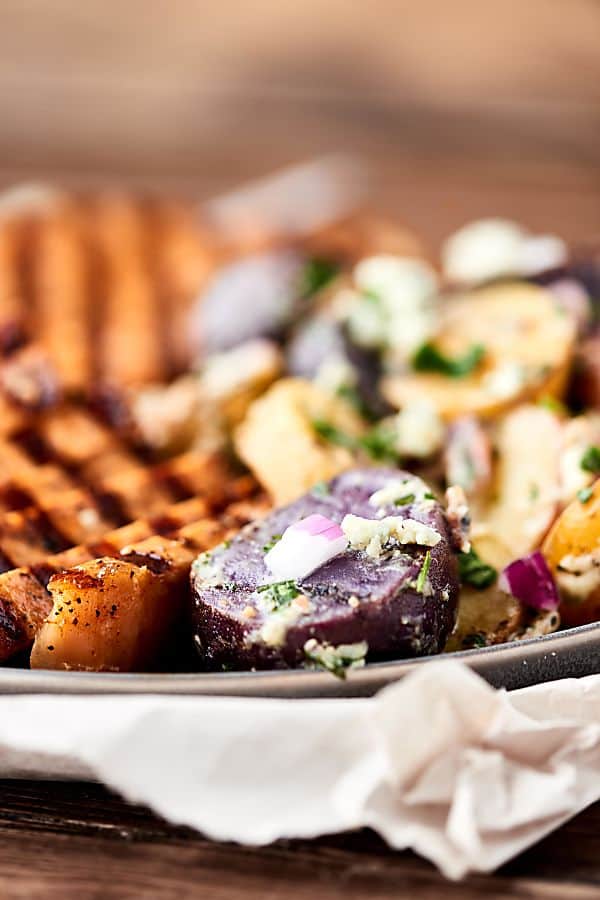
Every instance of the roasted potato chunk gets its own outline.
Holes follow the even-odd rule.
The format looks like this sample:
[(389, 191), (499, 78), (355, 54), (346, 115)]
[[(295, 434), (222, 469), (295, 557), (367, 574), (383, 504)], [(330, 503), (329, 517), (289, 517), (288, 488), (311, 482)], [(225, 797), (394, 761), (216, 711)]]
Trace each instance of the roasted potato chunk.
[(365, 426), (362, 420), (347, 403), (303, 379), (287, 378), (278, 382), (250, 407), (246, 418), (233, 435), (237, 452), (270, 494), (277, 505), (289, 502), (307, 491), (319, 481), (327, 480), (353, 465), (356, 460), (349, 449), (322, 441), (314, 427), (314, 421), (325, 421), (346, 435), (357, 437), (364, 432)]
[(542, 550), (555, 577), (561, 596), (561, 617), (564, 624), (572, 626), (600, 620), (600, 478), (589, 491), (582, 494), (566, 507), (552, 528), (543, 544)]
[(563, 314), (550, 293), (525, 282), (491, 286), (448, 300), (442, 308), (439, 334), (434, 344), (449, 358), (461, 358), (475, 346), (484, 347), (485, 355), (480, 365), (462, 377), (453, 377), (435, 372), (411, 372), (387, 375), (382, 382), (383, 395), (393, 405), (399, 408), (418, 400), (429, 401), (447, 421), (468, 414), (491, 417), (525, 400), (542, 395), (561, 396), (564, 392), (575, 341), (575, 327), (571, 319)]

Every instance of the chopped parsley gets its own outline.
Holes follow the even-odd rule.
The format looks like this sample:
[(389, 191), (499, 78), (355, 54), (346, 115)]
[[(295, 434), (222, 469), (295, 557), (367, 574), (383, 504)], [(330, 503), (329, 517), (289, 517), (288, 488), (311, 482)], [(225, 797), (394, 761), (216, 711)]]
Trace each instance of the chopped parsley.
[(322, 438), (330, 443), (349, 449), (357, 449), (357, 440), (339, 429), (326, 420), (318, 419), (313, 421), (313, 427), (316, 433)]
[(346, 678), (346, 669), (364, 666), (368, 645), (365, 641), (350, 644), (334, 646), (326, 643), (320, 643), (314, 638), (308, 640), (304, 645), (304, 652), (306, 659), (318, 667), (330, 672), (335, 676), (342, 679)]
[(330, 494), (329, 484), (325, 481), (318, 482), (312, 487), (311, 492), (314, 496), (320, 497), (324, 497)]
[(379, 461), (398, 462), (400, 457), (395, 447), (396, 441), (396, 435), (394, 431), (382, 426), (376, 426), (359, 439), (358, 444), (372, 459)]
[(419, 593), (423, 593), (431, 563), (431, 551), (428, 550), (425, 556), (424, 561), (416, 581), (416, 591)]
[(259, 593), (265, 594), (265, 598), (271, 605), (272, 611), (280, 609), (288, 605), (295, 597), (299, 596), (300, 592), (293, 580), (288, 580), (259, 586), (256, 590)]
[(381, 301), (381, 297), (379, 293), (371, 289), (363, 289), (361, 292), (361, 297), (365, 300), (369, 301), (375, 304), (379, 304)]
[(231, 539), (228, 539), (224, 541), (223, 544), (224, 549), (229, 549), (231, 545), (232, 541)]
[(496, 581), (498, 573), (495, 568), (483, 562), (474, 549), (472, 548), (467, 552), (458, 554), (459, 573), (460, 579), (463, 584), (468, 584), (480, 590), (484, 589), (492, 585)]
[(465, 636), (462, 641), (462, 646), (466, 649), (470, 649), (479, 648), (487, 646), (487, 636), (482, 632), (475, 632)]
[(356, 438), (342, 431), (327, 421), (319, 419), (313, 421), (312, 425), (317, 435), (330, 443), (355, 451), (361, 449), (373, 459), (379, 461), (397, 462), (400, 458), (395, 446), (396, 434), (388, 428), (377, 426), (373, 428), (361, 437)]
[(537, 405), (544, 407), (549, 411), (559, 416), (566, 415), (568, 411), (567, 407), (558, 399), (551, 395), (544, 395), (537, 400)]
[(581, 489), (577, 492), (577, 497), (582, 504), (587, 504), (592, 497), (594, 492), (593, 487), (589, 486)]
[(270, 540), (263, 546), (263, 552), (267, 553), (281, 540), (282, 536), (281, 534), (276, 534), (271, 536)]
[(364, 418), (371, 421), (374, 419), (373, 413), (361, 395), (359, 390), (355, 385), (343, 384), (337, 388), (336, 394), (344, 399)]
[(586, 450), (581, 459), (580, 466), (582, 470), (596, 474), (600, 474), (600, 446), (591, 445)]
[(416, 371), (427, 372), (436, 372), (454, 378), (460, 378), (469, 374), (479, 365), (485, 354), (485, 347), (480, 344), (473, 344), (462, 357), (450, 358), (436, 348), (434, 344), (426, 341), (417, 351), (412, 360), (412, 366)]
[(306, 261), (301, 274), (300, 285), (300, 293), (302, 297), (309, 297), (315, 294), (328, 284), (335, 276), (339, 270), (338, 265), (328, 260), (320, 258), (313, 258)]
[(530, 502), (535, 502), (539, 498), (540, 494), (540, 490), (538, 484), (532, 482), (529, 489), (529, 498)]
[(408, 494), (398, 498), (394, 501), (394, 505), (399, 506), (403, 506), (414, 502), (416, 498), (414, 493)]

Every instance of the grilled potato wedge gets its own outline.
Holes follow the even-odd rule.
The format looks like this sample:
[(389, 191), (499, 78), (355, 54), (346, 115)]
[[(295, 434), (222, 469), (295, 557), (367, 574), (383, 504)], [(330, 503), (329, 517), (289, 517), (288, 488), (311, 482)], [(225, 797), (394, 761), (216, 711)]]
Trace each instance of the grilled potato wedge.
[(485, 356), (481, 364), (471, 373), (459, 378), (433, 372), (412, 372), (388, 375), (382, 381), (382, 393), (393, 406), (400, 408), (410, 402), (422, 400), (434, 405), (442, 417), (449, 421), (469, 413), (490, 418), (520, 402), (544, 395), (563, 396), (575, 342), (575, 324), (560, 309), (551, 294), (535, 286), (523, 282), (491, 286), (448, 300), (442, 308), (440, 329), (435, 344), (441, 352), (453, 359), (461, 357), (475, 345), (485, 347)]
[(542, 550), (555, 577), (561, 596), (561, 617), (564, 624), (571, 626), (588, 623), (600, 619), (600, 478), (593, 485), (591, 496), (587, 500), (575, 499), (565, 508), (550, 531), (543, 545)]
[(345, 401), (300, 378), (286, 378), (278, 382), (250, 407), (247, 417), (234, 434), (235, 447), (238, 453), (272, 497), (276, 505), (283, 505), (303, 494), (319, 481), (328, 480), (354, 464), (355, 459), (351, 450), (321, 440), (312, 424), (318, 420), (326, 422), (343, 433), (352, 437), (359, 437), (366, 430), (363, 421)]

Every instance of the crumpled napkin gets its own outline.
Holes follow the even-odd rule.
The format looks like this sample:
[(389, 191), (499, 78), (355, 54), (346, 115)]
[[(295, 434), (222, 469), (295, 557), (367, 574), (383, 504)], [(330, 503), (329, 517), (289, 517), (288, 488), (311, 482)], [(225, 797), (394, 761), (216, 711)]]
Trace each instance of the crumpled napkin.
[(158, 696), (0, 696), (0, 776), (96, 778), (131, 800), (144, 803), (173, 823), (189, 825), (215, 839), (260, 845), (280, 838), (309, 837), (370, 825), (394, 848), (411, 848), (431, 860), (450, 878), (460, 878), (470, 870), (491, 871), (600, 797), (600, 675), (555, 682), (510, 693), (494, 690), (464, 665), (449, 660), (434, 661), (370, 699), (294, 700)]

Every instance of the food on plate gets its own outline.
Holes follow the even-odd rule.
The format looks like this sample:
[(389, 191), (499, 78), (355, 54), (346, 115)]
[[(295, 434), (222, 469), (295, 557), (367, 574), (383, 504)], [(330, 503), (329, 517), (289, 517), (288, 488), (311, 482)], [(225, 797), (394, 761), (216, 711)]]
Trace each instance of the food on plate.
[(458, 593), (457, 565), (450, 528), (443, 509), (423, 481), (397, 469), (361, 468), (345, 472), (317, 491), (313, 491), (243, 529), (235, 538), (198, 557), (192, 568), (193, 618), (194, 638), (203, 663), (209, 667), (266, 668), (306, 664), (327, 667), (380, 659), (440, 652), (453, 626)]
[(486, 220), (464, 227), (447, 241), (437, 261), (406, 228), (362, 213), (307, 233), (275, 234), (273, 227), (220, 231), (206, 213), (181, 202), (122, 193), (23, 192), (0, 203), (0, 662), (41, 668), (122, 671), (305, 666), (340, 674), (374, 660), (478, 649), (600, 619), (600, 425), (598, 248), (575, 250), (555, 235), (534, 235), (513, 221)]
[(595, 471), (596, 479), (593, 485), (582, 488), (577, 496), (564, 510), (554, 524), (544, 542), (542, 550), (559, 589), (561, 600), (560, 611), (563, 622), (567, 625), (575, 625), (597, 620), (600, 616), (600, 477), (600, 447), (595, 447), (595, 452), (587, 452), (582, 458), (582, 462)]
[(389, 374), (383, 379), (382, 389), (385, 397), (392, 405), (402, 408), (409, 400), (420, 398), (429, 401), (445, 419), (452, 420), (461, 415), (497, 416), (513, 405), (545, 395), (559, 397), (564, 394), (575, 347), (575, 324), (559, 308), (549, 292), (524, 282), (492, 285), (447, 299), (439, 314), (436, 337), (424, 345), (413, 359), (412, 370)]
[[(366, 429), (360, 417), (344, 398), (334, 396), (306, 380), (287, 378), (279, 381), (251, 406), (245, 419), (234, 433), (235, 447), (240, 457), (259, 478), (277, 504), (285, 503), (296, 498), (316, 483), (328, 479), (354, 464), (353, 440), (360, 438)], [(346, 444), (332, 442), (322, 433), (329, 428), (328, 434), (344, 435), (347, 439)]]

